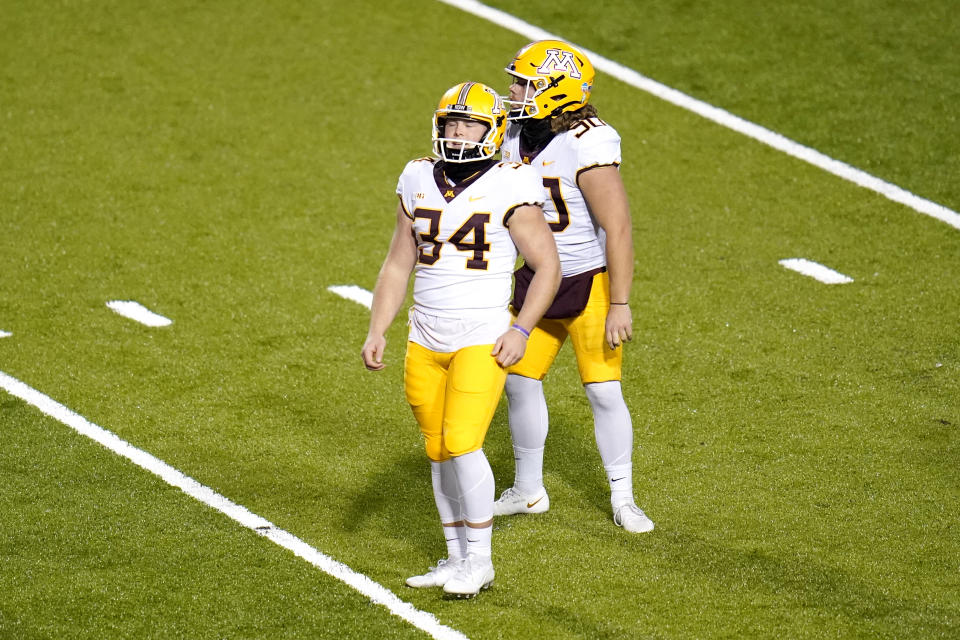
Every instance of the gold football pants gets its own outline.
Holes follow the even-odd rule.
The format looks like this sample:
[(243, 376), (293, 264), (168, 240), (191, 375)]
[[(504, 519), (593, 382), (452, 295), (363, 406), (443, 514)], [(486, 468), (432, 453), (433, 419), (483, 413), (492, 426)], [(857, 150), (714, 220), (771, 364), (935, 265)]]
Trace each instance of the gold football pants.
[(479, 345), (464, 348), (452, 353), (437, 353), (413, 342), (408, 342), (405, 360), (405, 394), (425, 439), (426, 452), (429, 459), (439, 462), (480, 449), (502, 393), (507, 373), (490, 354), (494, 345)]
[(582, 384), (621, 380), (623, 346), (610, 350), (605, 337), (605, 325), (609, 304), (609, 278), (605, 271), (594, 276), (588, 302), (581, 314), (573, 318), (553, 319), (543, 318), (531, 332), (523, 359), (509, 368), (508, 372), (543, 381), (568, 335), (571, 341), (577, 362)]

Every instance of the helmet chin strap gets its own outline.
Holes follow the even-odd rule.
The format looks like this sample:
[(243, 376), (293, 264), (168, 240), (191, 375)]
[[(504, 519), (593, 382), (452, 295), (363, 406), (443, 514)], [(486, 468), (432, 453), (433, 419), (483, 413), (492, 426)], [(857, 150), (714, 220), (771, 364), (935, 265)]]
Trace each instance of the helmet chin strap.
[[(464, 148), (458, 153), (455, 149), (446, 148), (447, 162), (450, 164), (454, 164), (469, 163), (480, 159), (480, 145), (472, 145)], [(451, 157), (456, 157), (456, 160), (450, 160)]]

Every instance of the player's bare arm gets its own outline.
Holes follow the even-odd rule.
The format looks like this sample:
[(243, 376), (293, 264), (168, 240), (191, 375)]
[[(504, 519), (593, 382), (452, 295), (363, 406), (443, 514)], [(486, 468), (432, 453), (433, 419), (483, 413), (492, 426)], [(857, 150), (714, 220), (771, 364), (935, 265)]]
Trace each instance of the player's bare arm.
[(515, 323), (525, 331), (526, 335), (513, 328), (500, 337), (494, 347), (493, 354), (502, 367), (507, 367), (519, 361), (525, 353), (526, 337), (539, 321), (553, 300), (561, 280), (561, 269), (554, 239), (539, 206), (526, 205), (516, 209), (509, 221), (510, 234), (519, 252), (535, 273), (528, 290), (526, 299)]
[(384, 368), (383, 357), (386, 344), (385, 333), (396, 316), (406, 297), (409, 279), (416, 263), (416, 245), (414, 239), (412, 222), (404, 212), (402, 207), (398, 205), (397, 212), (397, 222), (388, 253), (380, 270), (374, 290), (368, 334), (362, 349), (362, 358), (367, 369), (376, 371)]
[(631, 219), (627, 195), (618, 169), (613, 166), (604, 166), (585, 171), (580, 175), (578, 183), (591, 211), (606, 235), (606, 256), (610, 285), (611, 306), (607, 316), (605, 335), (609, 348), (616, 348), (625, 341), (632, 340), (632, 314), (628, 303), (633, 279), (634, 258)]

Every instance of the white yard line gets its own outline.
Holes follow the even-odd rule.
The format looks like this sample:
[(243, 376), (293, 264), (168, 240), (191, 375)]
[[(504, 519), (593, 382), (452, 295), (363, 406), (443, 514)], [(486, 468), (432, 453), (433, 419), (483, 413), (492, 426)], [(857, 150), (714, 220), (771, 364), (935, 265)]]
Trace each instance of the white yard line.
[[(594, 67), (634, 87), (645, 91), (673, 104), (811, 164), (830, 173), (943, 222), (960, 230), (960, 214), (943, 206), (920, 197), (897, 186), (886, 182), (865, 172), (791, 140), (779, 134), (648, 78), (633, 70), (578, 45), (590, 59)], [(487, 20), (532, 40), (553, 39), (563, 39), (500, 10), (489, 7), (475, 0), (438, 0), (444, 3)]]
[(162, 327), (172, 324), (171, 320), (148, 309), (141, 304), (135, 301), (129, 301), (115, 300), (106, 302), (107, 306), (118, 314), (150, 327)]
[(13, 334), (9, 332), (1, 330), (0, 331), (0, 338), (2, 338), (11, 337)]
[(780, 259), (779, 264), (786, 268), (813, 278), (826, 284), (844, 284), (851, 283), (855, 280), (847, 276), (823, 265), (803, 258)]
[(182, 473), (156, 457), (128, 443), (109, 431), (93, 423), (24, 383), (0, 371), (0, 387), (81, 434), (99, 443), (111, 451), (126, 458), (197, 500), (221, 512), (243, 526), (287, 549), (329, 575), (345, 583), (375, 603), (386, 607), (390, 612), (439, 640), (468, 640), (461, 632), (441, 624), (433, 615), (415, 608), (378, 583), (326, 555), (284, 530)]
[(328, 287), (328, 290), (342, 297), (362, 305), (369, 309), (371, 308), (373, 295), (372, 292), (355, 285), (333, 285)]

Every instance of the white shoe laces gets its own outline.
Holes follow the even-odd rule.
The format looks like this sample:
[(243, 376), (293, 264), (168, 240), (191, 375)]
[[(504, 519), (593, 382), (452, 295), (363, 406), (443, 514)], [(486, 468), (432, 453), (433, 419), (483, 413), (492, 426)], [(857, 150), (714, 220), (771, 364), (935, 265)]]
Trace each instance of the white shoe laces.
[(622, 524), (625, 510), (628, 517), (633, 516), (646, 518), (647, 516), (640, 508), (633, 504), (625, 504), (617, 509), (615, 515), (615, 521), (617, 525), (622, 526)]
[(522, 494), (514, 487), (510, 487), (501, 494), (500, 501), (515, 501), (522, 500), (523, 498)]

